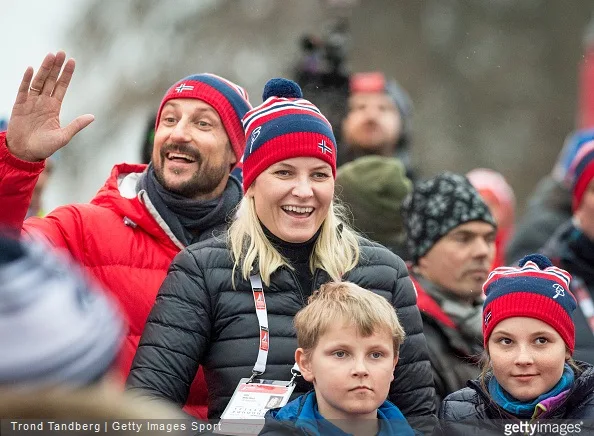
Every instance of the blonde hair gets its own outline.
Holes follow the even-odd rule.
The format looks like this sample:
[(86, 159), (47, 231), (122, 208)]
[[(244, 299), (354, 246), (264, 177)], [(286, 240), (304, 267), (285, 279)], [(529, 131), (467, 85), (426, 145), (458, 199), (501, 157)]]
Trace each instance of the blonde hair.
[(353, 324), (363, 337), (367, 337), (382, 329), (388, 330), (392, 337), (394, 355), (398, 356), (399, 348), (405, 337), (405, 333), (399, 321), (394, 307), (383, 297), (350, 282), (330, 282), (323, 285), (309, 297), (308, 305), (297, 313), (294, 319), (298, 342), (298, 347), (303, 348), (306, 355), (314, 349), (322, 335), (333, 325), (342, 320)]
[[(228, 234), (228, 240), (234, 261), (233, 272), (233, 284), (235, 288), (235, 273), (238, 268), (243, 278), (248, 279), (251, 273), (253, 264), (257, 261), (263, 284), (270, 285), (270, 278), (273, 272), (284, 265), (293, 268), (271, 243), (265, 235), (256, 212), (254, 198), (246, 195), (239, 204), (236, 218), (229, 227)], [(331, 202), (326, 219), (322, 223), (321, 230), (316, 242), (311, 256), (309, 265), (312, 272), (317, 268), (324, 270), (334, 281), (340, 281), (342, 275), (354, 268), (358, 264), (360, 252), (356, 234), (353, 230), (346, 225), (341, 207)]]

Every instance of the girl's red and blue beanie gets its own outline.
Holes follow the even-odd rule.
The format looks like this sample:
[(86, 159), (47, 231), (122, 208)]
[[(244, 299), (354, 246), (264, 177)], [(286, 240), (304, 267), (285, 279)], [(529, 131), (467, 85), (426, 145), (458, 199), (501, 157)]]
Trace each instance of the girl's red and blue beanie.
[(554, 266), (546, 256), (538, 254), (531, 254), (520, 260), (519, 267), (499, 267), (491, 272), (483, 286), (483, 291), (486, 296), (483, 307), (483, 329), (484, 345), (486, 350), (490, 335), (497, 324), (505, 319), (513, 317), (528, 317), (540, 320), (548, 324), (558, 332), (572, 354), (575, 346), (575, 327), (570, 314), (577, 308), (576, 300), (569, 288), (571, 276), (567, 271)]

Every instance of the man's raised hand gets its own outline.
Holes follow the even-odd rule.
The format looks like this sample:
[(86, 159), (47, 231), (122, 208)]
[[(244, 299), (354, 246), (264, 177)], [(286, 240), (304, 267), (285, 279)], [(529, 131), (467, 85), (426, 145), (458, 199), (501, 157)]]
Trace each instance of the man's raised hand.
[(8, 126), (6, 139), (8, 148), (13, 155), (23, 160), (34, 162), (45, 159), (67, 144), (78, 132), (87, 126), (94, 120), (94, 116), (90, 114), (81, 115), (65, 127), (61, 129), (59, 119), (62, 102), (69, 85), (75, 66), (74, 60), (70, 59), (65, 63), (65, 54), (62, 50), (54, 54), (50, 53), (46, 56), (34, 77), (32, 67), (27, 68), (21, 82)]

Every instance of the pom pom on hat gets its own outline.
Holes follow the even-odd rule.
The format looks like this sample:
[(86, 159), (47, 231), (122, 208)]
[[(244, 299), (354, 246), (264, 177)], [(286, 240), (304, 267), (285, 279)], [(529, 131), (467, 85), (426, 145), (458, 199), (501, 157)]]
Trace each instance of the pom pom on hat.
[(302, 98), (303, 96), (302, 91), (299, 85), (295, 82), (291, 80), (283, 78), (273, 78), (268, 81), (265, 85), (263, 92), (262, 99), (264, 101), (271, 97), (290, 98)]
[(544, 270), (549, 267), (553, 267), (554, 266), (548, 257), (541, 254), (529, 254), (522, 258), (518, 263), (520, 268), (524, 267), (527, 262), (532, 262), (537, 265), (539, 269)]
[(329, 164), (335, 178), (336, 174), (336, 141), (330, 124), (317, 107), (307, 100), (303, 99), (300, 87), (293, 81), (282, 78), (268, 80), (264, 88), (263, 97), (265, 101), (259, 106), (248, 112), (243, 119), (246, 143), (243, 159), (243, 180), (244, 192), (248, 189), (259, 174), (275, 163), (291, 158), (302, 157), (315, 157)]
[(567, 271), (554, 266), (547, 257), (539, 254), (532, 254), (524, 257), (520, 262), (520, 267), (503, 267), (497, 268), (491, 272), (483, 287), (486, 297), (483, 307), (484, 322), (483, 327), (484, 345), (486, 350), (490, 335), (497, 324), (505, 319), (513, 317), (528, 317), (538, 319), (548, 324), (556, 330), (572, 353), (575, 346), (575, 327), (570, 314), (578, 307), (576, 300), (569, 288), (571, 276)]
[(0, 237), (0, 265), (14, 261), (25, 255), (25, 253), (23, 248), (19, 242), (13, 239), (6, 237)]

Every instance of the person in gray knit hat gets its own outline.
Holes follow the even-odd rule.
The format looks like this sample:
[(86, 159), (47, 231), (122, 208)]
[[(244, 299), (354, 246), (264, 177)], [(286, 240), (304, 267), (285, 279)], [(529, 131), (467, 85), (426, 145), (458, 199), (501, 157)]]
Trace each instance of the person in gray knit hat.
[(63, 420), (79, 419), (87, 422), (89, 433), (85, 429), (57, 427), (63, 424), (43, 422), (43, 430), (59, 433), (86, 434), (99, 432), (104, 426), (90, 423), (98, 420), (183, 419), (189, 418), (172, 406), (160, 401), (146, 400), (122, 391), (115, 367), (119, 350), (122, 345), (127, 329), (117, 305), (98, 285), (86, 277), (80, 268), (70, 259), (38, 241), (14, 239), (2, 231), (0, 235), (0, 418)]
[(419, 307), (429, 348), (438, 399), (442, 399), (448, 394), (464, 387), (467, 381), (478, 375), (478, 367), (473, 359), (482, 351), (482, 285), (487, 277), (495, 255), (496, 223), (488, 207), (466, 177), (449, 172), (444, 172), (428, 180), (418, 183), (404, 201), (402, 207), (408, 247), (412, 260), (409, 266), (409, 272), (417, 291)]
[(51, 253), (49, 248), (38, 242), (30, 241), (26, 243), (0, 235), (0, 349), (2, 353), (0, 360), (0, 387), (16, 387), (30, 389), (38, 389), (54, 386), (67, 386), (75, 388), (91, 384), (103, 378), (113, 366), (125, 332), (125, 324), (115, 303), (106, 297), (95, 284), (87, 280), (79, 269), (64, 257)]

